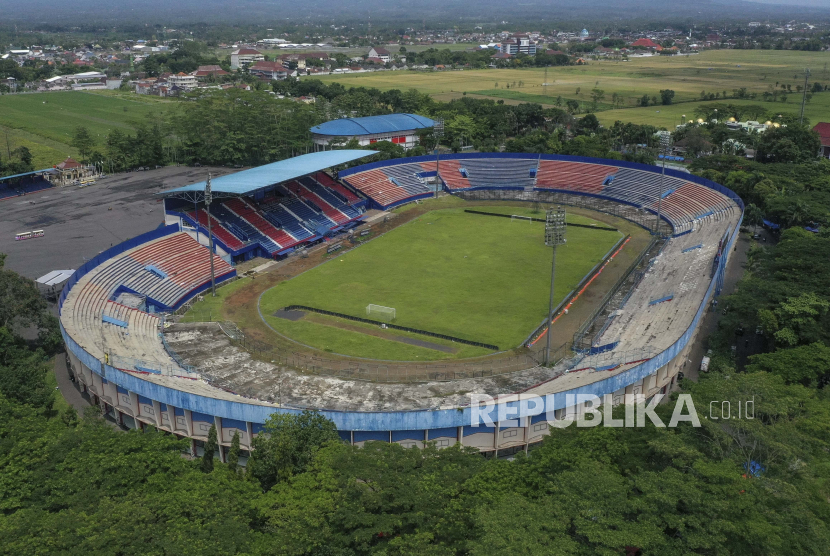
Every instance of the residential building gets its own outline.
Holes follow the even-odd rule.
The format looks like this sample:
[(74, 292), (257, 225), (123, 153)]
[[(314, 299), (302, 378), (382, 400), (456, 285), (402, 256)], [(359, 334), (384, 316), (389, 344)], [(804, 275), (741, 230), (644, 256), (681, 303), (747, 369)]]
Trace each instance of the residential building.
[(192, 72), (192, 74), (198, 81), (202, 81), (206, 80), (212, 76), (217, 77), (228, 75), (229, 74), (218, 65), (207, 65), (205, 66), (199, 66), (196, 71)]
[(256, 76), (260, 79), (269, 81), (274, 80), (282, 80), (287, 78), (290, 70), (278, 62), (260, 61), (253, 64), (248, 67), (248, 73)]
[(371, 47), (367, 55), (367, 58), (378, 58), (384, 63), (388, 63), (391, 59), (391, 55), (389, 51), (383, 48), (379, 47)]
[(198, 79), (194, 76), (181, 72), (175, 75), (171, 75), (167, 78), (167, 82), (172, 86), (175, 86), (185, 91), (195, 89), (198, 85)]
[(231, 69), (235, 69), (244, 68), (253, 63), (266, 60), (265, 59), (264, 55), (255, 49), (246, 47), (242, 47), (232, 52), (230, 58), (230, 65)]
[(821, 144), (820, 153), (823, 158), (830, 158), (830, 123), (824, 122), (820, 122), (813, 127), (813, 130), (819, 134), (821, 139)]

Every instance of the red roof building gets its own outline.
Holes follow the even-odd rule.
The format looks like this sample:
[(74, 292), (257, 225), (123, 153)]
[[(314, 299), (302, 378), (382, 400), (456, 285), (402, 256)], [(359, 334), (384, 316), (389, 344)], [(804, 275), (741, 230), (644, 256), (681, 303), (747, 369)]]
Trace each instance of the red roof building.
[(70, 157), (66, 157), (68, 158), (54, 167), (61, 170), (69, 170), (82, 167), (82, 165)]
[(249, 66), (248, 71), (251, 75), (255, 75), (261, 79), (268, 81), (285, 79), (288, 75), (289, 70), (280, 63), (279, 62), (259, 61)]
[(662, 47), (658, 44), (650, 39), (646, 38), (642, 38), (633, 42), (631, 46), (636, 47), (641, 47), (659, 50), (662, 50)]
[(211, 76), (219, 77), (229, 74), (218, 65), (207, 65), (205, 66), (199, 66), (196, 71), (191, 74), (201, 81)]
[(830, 158), (830, 123), (824, 122), (820, 122), (814, 126), (813, 131), (815, 131), (820, 135), (821, 141), (821, 155), (826, 158)]

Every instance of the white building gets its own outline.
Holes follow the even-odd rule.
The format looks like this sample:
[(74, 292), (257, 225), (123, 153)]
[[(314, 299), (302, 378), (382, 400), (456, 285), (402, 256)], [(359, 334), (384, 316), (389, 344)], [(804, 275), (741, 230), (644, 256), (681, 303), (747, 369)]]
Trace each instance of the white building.
[(198, 85), (198, 81), (196, 76), (190, 75), (181, 72), (178, 74), (169, 76), (167, 80), (170, 85), (179, 87), (180, 89), (189, 90), (195, 89)]
[(265, 59), (264, 55), (255, 49), (243, 47), (238, 49), (231, 53), (230, 60), (230, 65), (231, 69), (235, 69), (244, 68), (253, 63), (266, 60)]
[(379, 47), (371, 47), (367, 55), (367, 58), (378, 58), (384, 62), (384, 63), (388, 63), (391, 59), (391, 55), (389, 51), (383, 48)]

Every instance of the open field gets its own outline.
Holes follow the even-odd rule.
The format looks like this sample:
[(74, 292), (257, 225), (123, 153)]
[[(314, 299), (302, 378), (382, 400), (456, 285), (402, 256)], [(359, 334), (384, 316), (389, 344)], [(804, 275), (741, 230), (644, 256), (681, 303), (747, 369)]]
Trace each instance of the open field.
[[(708, 102), (693, 102), (670, 105), (598, 111), (596, 115), (601, 124), (608, 126), (618, 120), (638, 124), (646, 124), (672, 129), (682, 121), (685, 114), (687, 120), (695, 118), (694, 113), (695, 108), (702, 105), (723, 103), (739, 106), (755, 105), (763, 107), (773, 114), (800, 114), (801, 95), (789, 95), (788, 102), (764, 102), (760, 100), (739, 100), (731, 99)], [(830, 118), (830, 91), (813, 95), (811, 101), (805, 105), (804, 118), (812, 125)]]
[[(795, 87), (803, 82), (803, 69), (808, 66), (813, 72), (810, 80), (830, 84), (827, 53), (814, 52), (742, 50), (710, 50), (697, 55), (664, 57), (658, 56), (633, 58), (628, 62), (606, 60), (592, 61), (586, 66), (548, 67), (548, 86), (544, 86), (544, 68), (515, 69), (464, 70), (433, 72), (379, 72), (364, 74), (319, 77), (326, 81), (337, 81), (347, 86), (377, 87), (382, 90), (415, 88), (442, 100), (460, 97), (464, 92), (486, 97), (553, 104), (557, 96), (590, 104), (590, 89), (599, 88), (605, 92), (605, 104), (600, 104), (599, 109), (608, 108), (613, 92), (622, 95), (625, 108), (634, 108), (643, 95), (658, 96), (661, 89), (671, 88), (676, 91), (675, 102), (690, 111), (698, 104), (701, 91), (732, 95), (735, 88), (746, 87), (749, 92), (762, 93), (778, 83), (791, 84), (793, 92), (786, 103), (765, 103), (760, 98), (750, 102), (767, 106), (772, 110), (796, 111), (800, 99), (796, 99)], [(818, 113), (826, 109), (828, 93), (814, 95), (811, 109), (816, 115), (810, 121), (818, 121)], [(616, 110), (612, 120), (643, 121), (642, 113), (631, 112)]]
[[(66, 91), (67, 92), (6, 95), (0, 96), (0, 128), (9, 129), (9, 143), (18, 146), (27, 146), (33, 153), (37, 168), (48, 167), (77, 152), (69, 146), (74, 131), (79, 125), (89, 129), (98, 149), (103, 147), (106, 137), (114, 128), (129, 132), (135, 122), (145, 121), (156, 114), (169, 110), (174, 106), (173, 102), (154, 99), (148, 101), (137, 95), (127, 96), (123, 93), (98, 94), (82, 92)], [(5, 147), (5, 131), (1, 129), (0, 143)]]
[(78, 157), (78, 150), (64, 143), (59, 142), (25, 130), (0, 126), (0, 156), (7, 157), (10, 152), (21, 146), (29, 149), (33, 156), (33, 164), (36, 169), (48, 168), (70, 156)]
[[(546, 315), (549, 284), (550, 250), (543, 245), (544, 224), (467, 214), (459, 208), (429, 212), (357, 249), (277, 285), (262, 296), (261, 311), (268, 323), (277, 331), (310, 346), (340, 354), (392, 360), (420, 360), (468, 357), (485, 354), (486, 350), (388, 330), (376, 335), (378, 328), (311, 314), (296, 322), (272, 316), (274, 312), (294, 303), (365, 318), (365, 305), (372, 303), (397, 308), (397, 324), (496, 345), (505, 350), (518, 346)], [(558, 251), (556, 297), (562, 299), (620, 238), (619, 233), (579, 228), (568, 229), (568, 244)], [(402, 336), (453, 348), (452, 352), (414, 345), (391, 336)], [(579, 224), (590, 220), (581, 216)]]

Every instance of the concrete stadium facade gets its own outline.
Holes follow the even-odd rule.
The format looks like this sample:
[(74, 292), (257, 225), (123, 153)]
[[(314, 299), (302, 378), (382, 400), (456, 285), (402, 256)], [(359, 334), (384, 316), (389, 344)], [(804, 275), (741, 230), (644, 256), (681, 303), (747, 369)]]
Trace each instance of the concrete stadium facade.
[[(710, 300), (718, 293), (728, 256), (735, 241), (743, 214), (743, 203), (735, 193), (703, 178), (687, 175), (682, 178), (717, 192), (734, 204), (734, 209), (719, 215), (706, 215), (696, 230), (684, 231), (675, 241), (697, 242), (693, 234), (709, 229), (707, 239), (724, 237), (715, 269), (698, 279), (700, 284), (687, 301), (689, 310), (680, 323), (677, 337), (665, 338), (658, 352), (645, 360), (622, 361), (610, 372), (601, 372), (597, 364), (581, 374), (570, 368), (561, 377), (526, 389), (523, 393), (542, 396), (546, 402), (540, 414), (532, 414), (520, 402), (519, 391), (500, 395), (491, 414), (495, 426), (471, 426), (474, 410), (468, 402), (393, 411), (355, 411), (331, 409), (322, 404), (312, 407), (334, 422), (343, 440), (358, 446), (368, 441), (381, 441), (421, 447), (427, 442), (434, 442), (440, 447), (459, 443), (493, 453), (522, 449), (548, 435), (550, 415), (557, 419), (565, 414), (583, 411), (573, 405), (574, 395), (613, 396), (615, 404), (623, 401), (626, 394), (649, 396), (668, 391), (673, 385)], [(176, 356), (168, 367), (147, 368), (120, 357), (102, 342), (99, 347), (94, 323), (105, 326), (95, 314), (90, 325), (79, 326), (76, 322), (81, 287), (93, 282), (101, 272), (142, 247), (181, 231), (174, 225), (156, 229), (109, 249), (80, 267), (66, 285), (60, 299), (61, 329), (73, 373), (83, 391), (119, 422), (138, 429), (148, 425), (193, 441), (194, 453), (205, 439), (212, 424), (217, 428), (222, 459), (235, 433), (239, 433), (242, 449), (250, 450), (252, 439), (263, 430), (263, 423), (275, 412), (298, 413), (303, 408), (282, 406), (267, 400), (241, 396), (200, 381), (197, 370), (188, 369)], [(155, 338), (148, 334), (149, 349), (165, 351), (163, 321)], [(499, 413), (519, 421), (505, 425), (498, 422)], [(188, 299), (205, 288), (204, 284), (188, 294)], [(678, 245), (677, 253), (687, 253), (691, 248)], [(642, 167), (643, 171), (660, 173), (657, 167)], [(646, 279), (637, 289), (651, 287)], [(626, 345), (617, 347), (622, 354)], [(591, 361), (583, 360), (583, 369)]]

